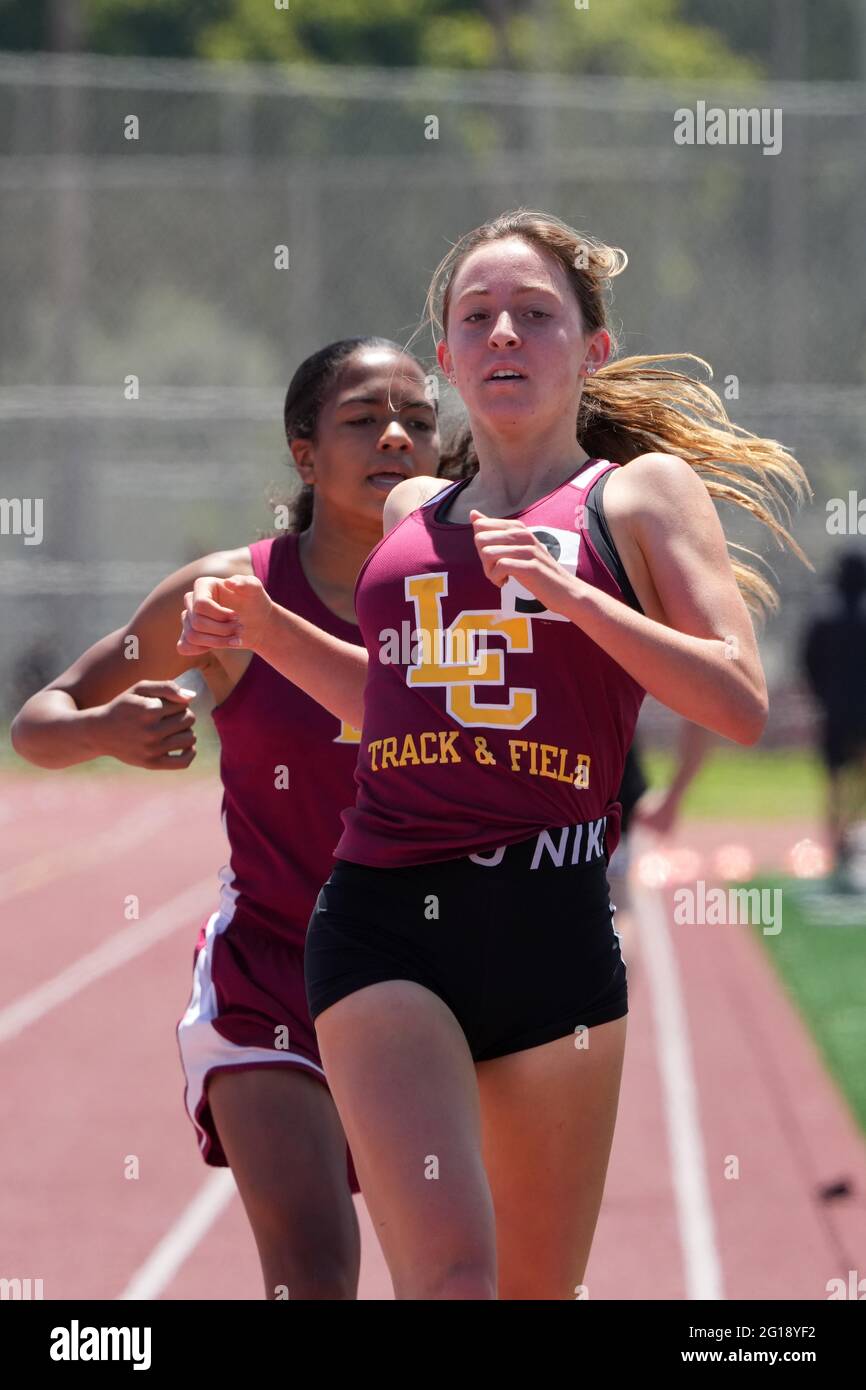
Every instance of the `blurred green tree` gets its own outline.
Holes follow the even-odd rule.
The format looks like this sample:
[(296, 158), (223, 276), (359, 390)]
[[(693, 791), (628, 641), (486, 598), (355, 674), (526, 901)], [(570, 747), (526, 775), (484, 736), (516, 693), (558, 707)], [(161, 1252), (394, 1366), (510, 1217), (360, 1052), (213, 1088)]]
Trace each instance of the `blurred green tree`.
[(750, 76), (761, 71), (759, 62), (731, 51), (718, 27), (684, 23), (678, 16), (683, 0), (590, 0), (589, 8), (576, 10), (573, 0), (448, 0), (364, 0), (322, 0), (309, 9), (298, 1), (285, 11), (258, 0), (233, 0), (230, 14), (206, 26), (200, 35), (199, 52), (207, 57), (405, 66), (421, 65), (472, 69), (536, 67), (566, 73), (620, 73), (638, 76)]
[[(410, 67), (421, 65), (475, 69), (539, 68), (565, 73), (669, 78), (744, 77), (766, 74), (788, 77), (857, 79), (866, 57), (866, 17), (863, 0), (720, 0), (363, 0), (163, 0), (0, 0), (0, 49), (37, 50), (55, 47), (57, 10), (80, 10), (86, 50), (127, 55)], [(793, 24), (797, 32), (797, 43), (783, 41)]]

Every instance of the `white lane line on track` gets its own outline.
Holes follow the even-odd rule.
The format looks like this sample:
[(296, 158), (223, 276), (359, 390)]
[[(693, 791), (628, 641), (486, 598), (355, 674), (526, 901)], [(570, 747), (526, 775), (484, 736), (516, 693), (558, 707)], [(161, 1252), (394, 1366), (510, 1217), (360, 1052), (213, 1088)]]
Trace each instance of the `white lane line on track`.
[(660, 892), (642, 887), (633, 880), (630, 889), (633, 920), (639, 925), (642, 964), (649, 981), (657, 1051), (669, 1145), (676, 1213), (683, 1259), (687, 1299), (693, 1300), (724, 1300), (722, 1265), (718, 1250), (707, 1174), (687, 1017), (676, 957)]
[(171, 1282), (188, 1257), (238, 1191), (229, 1168), (219, 1168), (210, 1173), (199, 1191), (145, 1261), (134, 1274), (124, 1290), (117, 1296), (119, 1300), (155, 1300)]
[(164, 797), (157, 797), (115, 821), (111, 828), (85, 838), (70, 841), (41, 853), (0, 873), (0, 902), (6, 902), (19, 895), (40, 887), (55, 879), (77, 873), (112, 860), (162, 828), (176, 813), (177, 807)]
[(0, 1009), (0, 1043), (6, 1042), (84, 989), (88, 985), (128, 962), (181, 927), (188, 927), (192, 921), (213, 909), (216, 887), (214, 877), (208, 877), (171, 899), (140, 921), (111, 936), (95, 949), (81, 957), (57, 975)]

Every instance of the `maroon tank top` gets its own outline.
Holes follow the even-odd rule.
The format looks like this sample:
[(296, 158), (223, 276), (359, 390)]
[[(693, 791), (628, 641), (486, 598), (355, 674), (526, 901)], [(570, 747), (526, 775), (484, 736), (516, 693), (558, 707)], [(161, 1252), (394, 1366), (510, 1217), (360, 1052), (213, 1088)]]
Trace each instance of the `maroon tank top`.
[[(500, 590), (485, 577), (470, 524), (449, 523), (438, 515), (469, 479), (441, 492), (406, 517), (373, 550), (361, 570), (356, 589), (356, 613), (370, 655), (354, 808), (343, 813), (344, 831), (335, 852), (338, 858), (382, 868), (439, 861), (516, 842), (542, 830), (607, 817), (605, 844), (610, 856), (619, 838), (620, 804), (616, 798), (645, 690), (575, 624), (548, 610), (512, 577)], [(594, 547), (587, 527), (587, 498), (600, 477), (619, 465), (589, 459), (572, 477), (548, 495), (517, 514), (567, 570), (624, 602), (622, 591)]]
[[(256, 923), (302, 942), (318, 892), (333, 868), (332, 853), (341, 830), (340, 813), (354, 798), (353, 772), (358, 750), (359, 732), (341, 722), (254, 654), (240, 681), (212, 714), (220, 738), (224, 825), (231, 850), (230, 864), (222, 871), (222, 909), (232, 915), (239, 910)], [(362, 641), (358, 627), (333, 614), (310, 587), (300, 564), (296, 534), (251, 543), (252, 569), (275, 601), (338, 638), (358, 644)]]

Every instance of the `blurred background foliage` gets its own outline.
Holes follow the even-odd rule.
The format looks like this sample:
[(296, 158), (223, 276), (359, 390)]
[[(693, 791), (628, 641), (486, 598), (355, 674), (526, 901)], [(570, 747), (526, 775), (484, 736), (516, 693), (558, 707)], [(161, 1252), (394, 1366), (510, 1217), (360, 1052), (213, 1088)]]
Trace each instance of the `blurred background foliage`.
[(273, 0), (0, 0), (0, 50), (37, 50), (69, 46), (104, 54), (321, 64), (523, 70), (667, 79), (801, 77), (807, 80), (858, 79), (864, 70), (864, 0), (677, 0), (585, 0), (518, 0), (354, 0), (286, 0), (288, 8), (277, 8)]

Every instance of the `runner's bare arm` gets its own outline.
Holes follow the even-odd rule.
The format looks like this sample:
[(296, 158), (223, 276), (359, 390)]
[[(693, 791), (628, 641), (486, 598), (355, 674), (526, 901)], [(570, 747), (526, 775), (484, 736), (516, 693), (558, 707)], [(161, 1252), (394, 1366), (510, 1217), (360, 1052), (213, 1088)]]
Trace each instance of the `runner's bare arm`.
[(214, 661), (215, 654), (203, 652), (193, 658), (180, 656), (177, 650), (177, 625), (184, 594), (201, 574), (225, 575), (252, 570), (248, 546), (236, 550), (215, 552), (180, 569), (162, 581), (142, 603), (129, 623), (97, 641), (60, 675), (27, 700), (12, 723), (11, 740), (18, 754), (40, 767), (58, 769), (109, 754), (133, 765), (175, 770), (188, 766), (195, 752), (189, 731), (194, 719), (172, 678), (188, 669)]
[(670, 834), (678, 818), (681, 804), (686, 791), (704, 762), (708, 751), (714, 740), (711, 732), (689, 720), (681, 720), (678, 732), (676, 764), (669, 784), (662, 788), (650, 788), (639, 797), (632, 810), (632, 821), (660, 834)]
[(600, 588), (566, 572), (519, 519), (489, 518), (475, 509), (469, 513), (486, 576), (499, 587), (512, 574), (549, 608), (572, 620), (648, 692), (679, 715), (741, 744), (753, 744), (761, 737), (768, 713), (767, 689), (749, 613), (735, 581), (721, 524), (707, 489), (685, 460), (671, 455), (647, 453), (613, 474), (605, 495), (605, 508), (616, 545), (644, 611), (639, 613)]
[(363, 697), (368, 661), (367, 649), (335, 637), (272, 601), (255, 576), (233, 576), (223, 580), (212, 576), (198, 579), (185, 596), (181, 635), (176, 648), (182, 656), (196, 656), (211, 649), (241, 649), (253, 651), (335, 716), (360, 730), (363, 719)]
[(735, 580), (720, 519), (703, 483), (684, 459), (654, 452), (641, 456), (613, 475), (604, 495), (608, 521), (625, 526), (627, 538), (619, 553), (632, 551), (638, 564), (628, 572), (648, 617), (638, 613), (588, 585), (581, 586), (573, 620), (656, 698), (687, 719), (742, 744), (756, 743), (765, 727), (768, 710), (767, 689), (751, 618)]
[[(336, 717), (360, 729), (363, 722), (363, 696), (369, 656), (364, 647), (342, 641), (271, 601), (255, 577), (220, 583), (218, 576), (200, 579), (186, 597), (181, 638), (177, 645), (179, 653), (194, 655), (212, 648), (242, 647), (256, 653)], [(423, 477), (403, 480), (389, 494), (384, 503), (383, 528), (384, 535), (427, 498), (451, 485), (452, 480)]]

